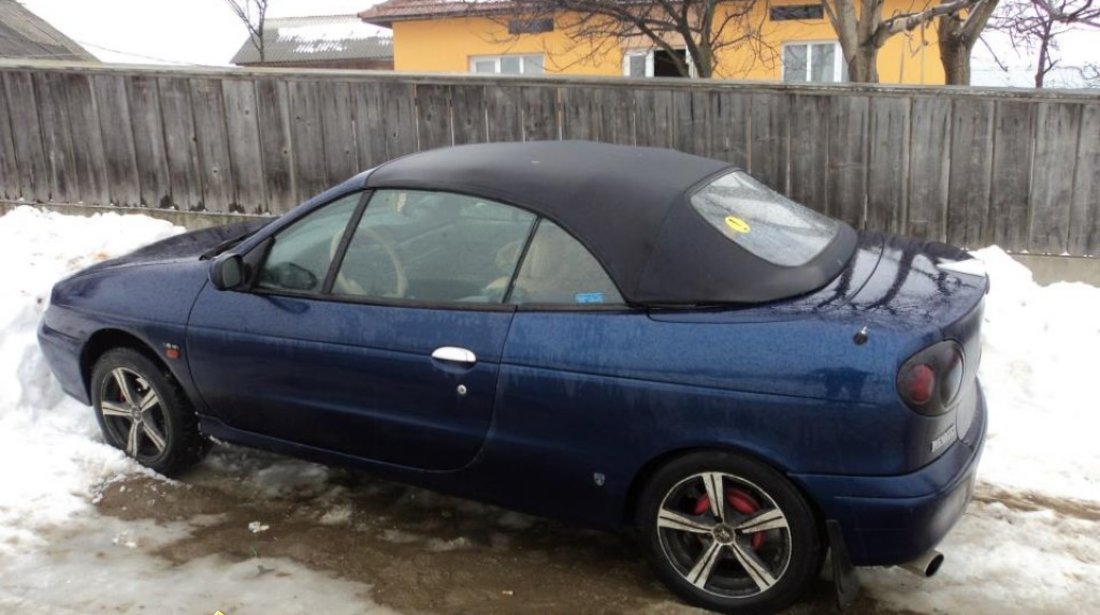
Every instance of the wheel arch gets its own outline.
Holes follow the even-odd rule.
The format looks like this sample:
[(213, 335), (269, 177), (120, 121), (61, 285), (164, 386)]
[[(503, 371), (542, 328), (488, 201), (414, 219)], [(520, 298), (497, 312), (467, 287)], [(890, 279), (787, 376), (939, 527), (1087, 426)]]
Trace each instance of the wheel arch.
[(91, 382), (92, 372), (96, 363), (103, 354), (115, 348), (128, 348), (140, 353), (148, 358), (175, 378), (175, 375), (164, 361), (159, 357), (150, 344), (132, 332), (116, 328), (103, 328), (92, 334), (82, 348), (80, 356), (80, 369), (83, 386), (90, 399), (92, 399)]
[(813, 496), (800, 481), (793, 478), (786, 469), (761, 454), (746, 447), (728, 444), (714, 445), (688, 446), (666, 451), (650, 459), (640, 467), (633, 477), (626, 493), (622, 521), (627, 527), (634, 527), (639, 501), (651, 477), (663, 466), (677, 459), (698, 453), (713, 452), (731, 453), (754, 460), (771, 468), (783, 476), (803, 498), (812, 511), (820, 536), (825, 537), (825, 515)]

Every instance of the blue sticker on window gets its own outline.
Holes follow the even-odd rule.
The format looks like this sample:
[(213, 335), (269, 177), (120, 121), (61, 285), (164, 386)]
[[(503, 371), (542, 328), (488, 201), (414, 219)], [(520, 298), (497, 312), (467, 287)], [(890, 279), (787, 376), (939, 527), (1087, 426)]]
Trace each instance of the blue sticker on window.
[(588, 292), (586, 293), (575, 293), (575, 302), (579, 304), (585, 304), (604, 303), (604, 292)]

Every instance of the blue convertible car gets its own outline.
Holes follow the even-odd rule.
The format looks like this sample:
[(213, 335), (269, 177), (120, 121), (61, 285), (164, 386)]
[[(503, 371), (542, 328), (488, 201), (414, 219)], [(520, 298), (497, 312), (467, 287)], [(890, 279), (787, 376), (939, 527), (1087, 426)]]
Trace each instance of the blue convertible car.
[(944, 245), (861, 231), (790, 201), (726, 163), (670, 151), (576, 142), (465, 145), (407, 156), (358, 175), (269, 223), (251, 223), (184, 234), (87, 269), (57, 284), (39, 332), (42, 349), (67, 393), (93, 406), (105, 440), (154, 470), (173, 474), (200, 460), (211, 437), (371, 472), (528, 512), (606, 528), (633, 528), (667, 587), (693, 604), (724, 612), (764, 613), (790, 605), (818, 574), (831, 547), (835, 569), (904, 564), (931, 575), (943, 558), (934, 550), (968, 503), (987, 422), (977, 377), (983, 299), (989, 284), (963, 251)]

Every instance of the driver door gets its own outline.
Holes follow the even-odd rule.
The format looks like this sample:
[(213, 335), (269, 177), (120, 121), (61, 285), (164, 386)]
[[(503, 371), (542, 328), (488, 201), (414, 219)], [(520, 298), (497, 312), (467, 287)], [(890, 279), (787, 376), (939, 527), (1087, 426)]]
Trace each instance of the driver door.
[(521, 247), (530, 235), (535, 216), (503, 204), (454, 194), (388, 190), (373, 193), (368, 200), (349, 196), (316, 210), (277, 233), (249, 291), (218, 291), (209, 284), (200, 294), (189, 321), (187, 353), (195, 383), (213, 416), (231, 428), (327, 451), (410, 467), (437, 470), (457, 469), (469, 463), (480, 449), (491, 423), (500, 359), (514, 310), (502, 304), (504, 291), (516, 267)]

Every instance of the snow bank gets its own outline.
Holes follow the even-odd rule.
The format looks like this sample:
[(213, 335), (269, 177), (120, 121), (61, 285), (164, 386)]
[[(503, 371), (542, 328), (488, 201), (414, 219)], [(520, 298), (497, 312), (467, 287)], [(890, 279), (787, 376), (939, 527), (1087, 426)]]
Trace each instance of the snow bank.
[(1095, 391), (1096, 355), (1100, 348), (1100, 288), (1080, 283), (1058, 283), (1043, 287), (1033, 281), (1030, 271), (995, 246), (974, 252), (987, 264), (992, 288), (987, 299), (983, 332), (983, 354), (980, 375), (990, 410), (989, 434), (979, 474), (980, 480), (1006, 488), (1089, 501), (1100, 501), (1100, 445), (1096, 444), (1100, 426), (1100, 408)]
[(61, 393), (37, 347), (36, 326), (47, 304), (49, 291), (55, 281), (85, 266), (132, 250), (147, 243), (181, 232), (182, 228), (143, 216), (126, 216), (110, 213), (86, 218), (45, 212), (22, 206), (0, 218), (0, 259), (9, 264), (0, 293), (0, 467), (9, 468), (0, 487), (0, 556), (37, 543), (35, 530), (64, 522), (71, 515), (87, 508), (93, 486), (112, 476), (138, 469), (119, 452), (100, 443), (96, 423), (88, 409)]
[(67, 216), (22, 206), (0, 217), (0, 259), (9, 265), (0, 292), (0, 467), (4, 468), (0, 494), (0, 611), (67, 613), (110, 612), (200, 613), (221, 610), (235, 613), (312, 612), (341, 613), (384, 612), (364, 598), (364, 586), (337, 580), (285, 560), (265, 559), (258, 570), (256, 560), (235, 563), (213, 556), (177, 567), (149, 553), (156, 548), (185, 536), (208, 520), (160, 526), (147, 522), (125, 522), (98, 516), (91, 504), (98, 490), (110, 480), (145, 471), (102, 441), (91, 410), (62, 394), (37, 347), (36, 328), (54, 282), (83, 267), (184, 231), (181, 227), (140, 215), (98, 214), (91, 217)]

